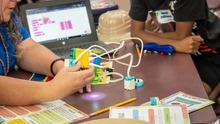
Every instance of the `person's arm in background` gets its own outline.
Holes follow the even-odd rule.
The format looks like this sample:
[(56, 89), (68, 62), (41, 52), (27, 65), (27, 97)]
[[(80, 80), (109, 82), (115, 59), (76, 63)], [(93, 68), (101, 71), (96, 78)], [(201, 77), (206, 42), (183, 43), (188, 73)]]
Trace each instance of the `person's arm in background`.
[[(155, 1), (151, 2), (143, 0), (134, 0), (133, 2), (132, 0), (131, 8), (129, 14), (132, 19), (131, 24), (131, 36), (134, 37), (138, 37), (142, 39), (145, 43), (150, 42), (154, 42), (160, 44), (169, 44), (173, 46), (174, 46), (176, 52), (191, 53), (196, 53), (199, 47), (201, 41), (203, 41), (204, 40), (200, 37), (196, 36), (191, 36), (192, 26), (194, 22), (190, 21), (175, 21), (177, 22), (176, 27), (176, 31), (171, 33), (157, 33), (150, 31), (144, 30), (147, 26), (145, 25), (145, 21), (149, 19), (149, 11), (157, 9), (162, 9), (158, 6), (162, 4), (162, 1)], [(178, 18), (180, 20), (182, 19), (182, 15), (179, 15), (182, 13), (189, 10), (183, 9), (186, 5), (187, 6), (191, 5), (191, 2), (182, 0), (176, 2), (175, 5), (182, 6), (177, 9), (176, 8), (174, 13), (176, 13), (174, 19)], [(135, 44), (140, 42), (134, 40)], [(192, 4), (196, 6), (197, 3)], [(182, 3), (183, 4), (185, 5), (183, 7)], [(199, 2), (199, 0), (195, 1)]]
[[(192, 26), (192, 22), (188, 22), (184, 23), (181, 22), (177, 24), (177, 31), (169, 33), (158, 33), (147, 31), (145, 29), (145, 22), (143, 21), (137, 21), (133, 19), (132, 18), (131, 25), (131, 36), (134, 37), (138, 37), (142, 39), (145, 43), (150, 42), (154, 42), (160, 44), (169, 44), (175, 47), (175, 51), (179, 52), (188, 53), (192, 53), (192, 54), (196, 53), (199, 47), (201, 41), (203, 41), (203, 39), (201, 37), (197, 36), (189, 36), (189, 29), (190, 29), (190, 33), (191, 35)], [(139, 42), (138, 41), (134, 41), (134, 42), (139, 44)], [(191, 29), (189, 28), (191, 27)], [(181, 37), (178, 37), (179, 36)]]
[(181, 40), (188, 36), (191, 36), (193, 26), (194, 22), (195, 21), (187, 21), (183, 22), (175, 22), (176, 28), (174, 32), (157, 33), (153, 33), (156, 35), (164, 38), (174, 39), (177, 40)]

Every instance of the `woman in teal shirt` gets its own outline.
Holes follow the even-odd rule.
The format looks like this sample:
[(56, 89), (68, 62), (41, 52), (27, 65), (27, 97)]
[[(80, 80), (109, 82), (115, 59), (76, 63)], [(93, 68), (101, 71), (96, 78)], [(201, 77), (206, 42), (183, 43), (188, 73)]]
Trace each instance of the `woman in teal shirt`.
[[(59, 99), (78, 91), (82, 92), (82, 87), (86, 86), (88, 92), (91, 92), (91, 87), (90, 83), (94, 76), (93, 71), (93, 67), (91, 67), (87, 70), (80, 71), (80, 63), (73, 67), (64, 67), (63, 59), (61, 59), (52, 52), (45, 47), (35, 42), (29, 35), (25, 29), (20, 22), (14, 11), (16, 4), (21, 0), (0, 0), (0, 64), (0, 104), (5, 105), (29, 105)], [(35, 81), (31, 81), (13, 78), (6, 75), (14, 69), (15, 63), (20, 68), (27, 71), (55, 77), (47, 83), (43, 83)]]

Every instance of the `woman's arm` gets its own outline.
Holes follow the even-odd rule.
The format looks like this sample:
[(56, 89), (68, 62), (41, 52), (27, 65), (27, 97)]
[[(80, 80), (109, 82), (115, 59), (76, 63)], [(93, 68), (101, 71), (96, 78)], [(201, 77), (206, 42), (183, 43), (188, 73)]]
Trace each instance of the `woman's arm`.
[[(53, 94), (52, 93), (49, 87), (50, 84), (48, 83), (37, 82), (19, 79), (14, 78), (6, 76), (0, 76), (0, 104), (3, 105), (28, 105), (43, 102), (48, 100), (52, 100), (52, 98), (47, 97)], [(47, 89), (49, 90), (46, 90)]]
[[(53, 61), (59, 57), (45, 47), (37, 43), (30, 38), (26, 39), (26, 40), (19, 44), (17, 63), (19, 67), (25, 70), (36, 73), (43, 74), (49, 76), (53, 76), (50, 71), (50, 65), (52, 62)], [(58, 61), (54, 64), (53, 69), (55, 74), (62, 68), (64, 67), (64, 62), (62, 61)]]
[(63, 98), (76, 92), (91, 82), (94, 78), (94, 70), (93, 66), (88, 68), (90, 69), (78, 71), (80, 70), (81, 63), (77, 63), (74, 67), (62, 68), (57, 74), (51, 81), (45, 83), (33, 81), (18, 79), (6, 76), (0, 76), (0, 104), (3, 105), (28, 105), (55, 100)]
[[(28, 38), (19, 45), (19, 46), (21, 50), (20, 52), (18, 48), (19, 53), (17, 61), (18, 66), (23, 69), (30, 72), (42, 74), (49, 76), (54, 76), (51, 72), (50, 67), (52, 62), (59, 57), (52, 52), (47, 48), (35, 42), (33, 39), (29, 38)], [(55, 74), (56, 74), (64, 67), (64, 63), (62, 60), (58, 60), (60, 61), (57, 61), (53, 64), (52, 69), (54, 73)], [(91, 84), (89, 84), (85, 86), (88, 92), (91, 92)], [(83, 93), (83, 91), (81, 88), (78, 92)]]

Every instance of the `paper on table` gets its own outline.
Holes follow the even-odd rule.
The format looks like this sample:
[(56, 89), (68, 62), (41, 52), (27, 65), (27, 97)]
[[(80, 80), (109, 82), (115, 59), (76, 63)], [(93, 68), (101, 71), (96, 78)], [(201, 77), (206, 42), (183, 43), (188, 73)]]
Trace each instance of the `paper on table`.
[(65, 102), (61, 100), (57, 100), (55, 101), (42, 103), (42, 104), (27, 106), (19, 106), (15, 107), (9, 106), (0, 106), (0, 123), (5, 122), (2, 124), (13, 123), (17, 124), (18, 122), (22, 123), (41, 124), (57, 124), (75, 122), (79, 120), (85, 119), (89, 117), (90, 116), (77, 109), (69, 105)]
[[(190, 113), (203, 108), (208, 106), (212, 104), (214, 104), (214, 102), (208, 99), (206, 99), (190, 95), (180, 91), (176, 93), (164, 98), (160, 100), (162, 104), (171, 104), (175, 103), (184, 104), (187, 106), (189, 113)], [(142, 104), (143, 106), (146, 105), (150, 105), (150, 102), (145, 102), (147, 103)]]
[(176, 105), (172, 105), (154, 106), (137, 106), (119, 107), (111, 107), (109, 115), (109, 118), (119, 118), (134, 119), (141, 120), (154, 124), (190, 124), (190, 120), (186, 105), (182, 105), (178, 104)]

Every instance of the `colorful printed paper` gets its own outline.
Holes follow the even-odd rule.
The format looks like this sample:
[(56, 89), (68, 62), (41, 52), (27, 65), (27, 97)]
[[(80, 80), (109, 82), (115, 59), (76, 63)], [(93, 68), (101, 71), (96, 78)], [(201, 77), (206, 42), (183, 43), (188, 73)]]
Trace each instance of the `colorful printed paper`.
[(110, 109), (110, 113), (109, 118), (120, 118), (133, 119), (142, 120), (150, 123), (151, 124), (190, 124), (190, 120), (186, 105), (181, 105), (177, 104), (179, 105), (173, 105), (155, 106), (138, 106), (120, 107), (111, 107)]
[[(57, 101), (46, 102), (41, 104), (28, 106), (0, 106), (0, 123), (7, 124), (62, 124), (66, 123), (75, 122), (79, 120), (85, 119), (89, 117), (90, 116), (81, 111), (71, 106), (65, 102), (61, 100), (55, 100)], [(35, 72), (29, 80), (36, 81), (46, 82), (52, 79), (52, 77), (44, 76), (46, 75), (36, 74)]]
[[(161, 104), (172, 104), (176, 103), (181, 104), (185, 104), (187, 106), (189, 113), (190, 113), (203, 108), (208, 106), (214, 104), (214, 102), (210, 100), (202, 98), (201, 98), (187, 94), (180, 91), (181, 92), (178, 92), (174, 94), (160, 100), (161, 102)], [(141, 105), (144, 105), (142, 106), (146, 105), (150, 105), (150, 102), (147, 102)]]
[(75, 122), (79, 120), (85, 119), (89, 117), (90, 116), (77, 109), (69, 105), (63, 101), (62, 100), (58, 100), (56, 101), (48, 102), (36, 105), (26, 106), (19, 106), (15, 107), (11, 106), (0, 106), (0, 123), (7, 124), (62, 124), (66, 123)]

